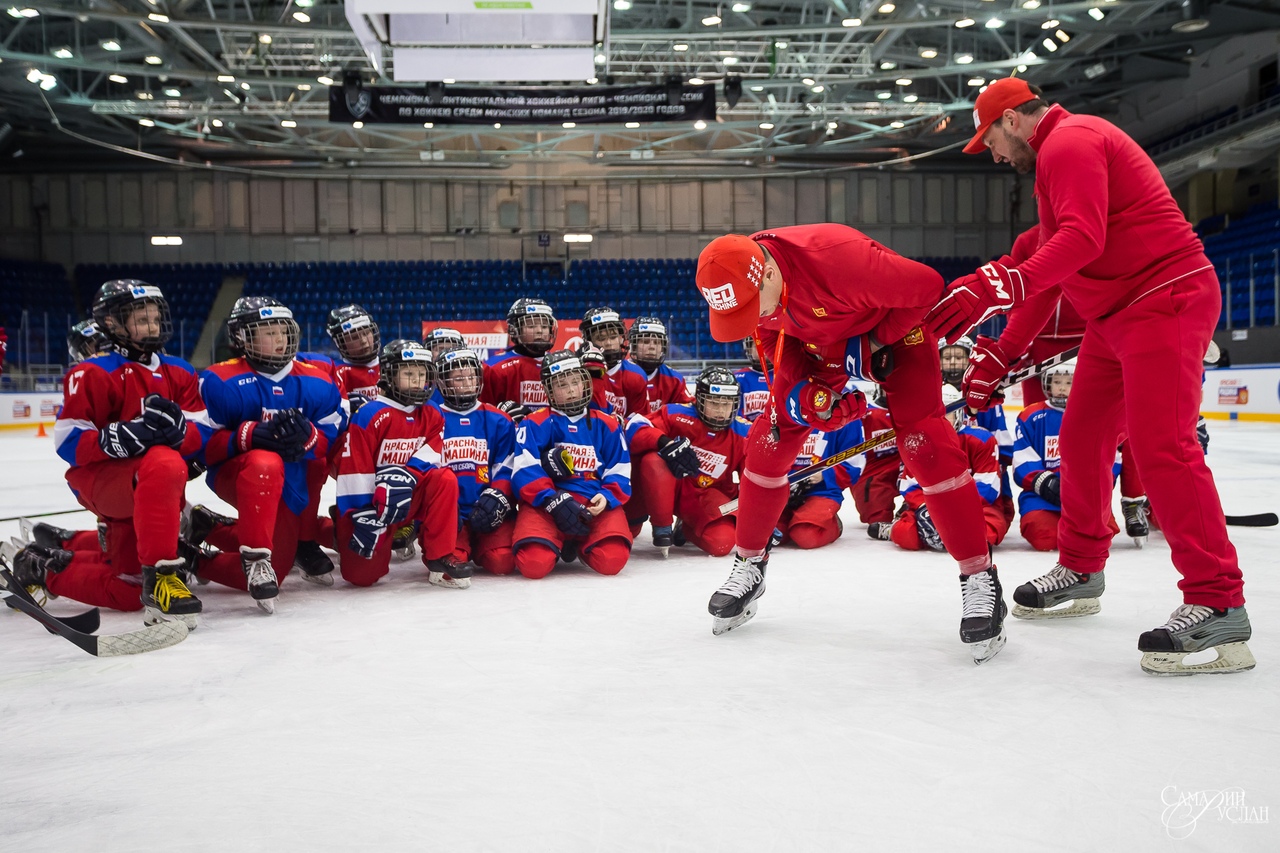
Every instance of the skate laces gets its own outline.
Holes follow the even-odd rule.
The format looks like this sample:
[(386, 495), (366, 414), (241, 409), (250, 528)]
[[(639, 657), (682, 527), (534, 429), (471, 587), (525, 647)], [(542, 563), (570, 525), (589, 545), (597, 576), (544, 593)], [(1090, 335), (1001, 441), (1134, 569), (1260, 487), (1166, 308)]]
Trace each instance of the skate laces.
[(1042, 576), (1032, 580), (1031, 584), (1041, 593), (1064, 589), (1078, 582), (1081, 577), (1077, 573), (1058, 564), (1049, 572)]
[(157, 574), (155, 586), (153, 593), (154, 600), (161, 611), (168, 611), (173, 600), (194, 597), (184, 583), (174, 574)]
[(996, 598), (994, 584), (989, 570), (965, 577), (962, 583), (963, 603), (962, 619), (973, 617), (989, 617), (994, 611)]
[(750, 558), (736, 557), (730, 576), (720, 588), (719, 592), (740, 598), (749, 593), (755, 585), (763, 580), (763, 573), (757, 561)]
[(1182, 632), (1207, 619), (1214, 615), (1214, 609), (1201, 605), (1184, 604), (1177, 608), (1171, 615), (1166, 623), (1155, 630), (1166, 630), (1172, 633)]
[(255, 560), (248, 565), (245, 570), (247, 583), (250, 587), (263, 586), (276, 583), (276, 577), (269, 560), (265, 558)]

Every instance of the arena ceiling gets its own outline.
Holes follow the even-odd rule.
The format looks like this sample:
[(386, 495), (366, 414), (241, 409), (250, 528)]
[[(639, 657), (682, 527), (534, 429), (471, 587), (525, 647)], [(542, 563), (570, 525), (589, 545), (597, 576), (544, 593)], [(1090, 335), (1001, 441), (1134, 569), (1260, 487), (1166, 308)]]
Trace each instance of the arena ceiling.
[[(589, 80), (548, 80), (548, 87), (665, 83), (673, 77), (716, 84), (718, 116), (706, 125), (668, 124), (513, 127), (333, 124), (328, 121), (327, 83), (355, 70), (366, 85), (397, 85), (393, 53), (377, 44), (368, 52), (351, 28), (343, 3), (330, 0), (104, 0), (9, 3), (0, 16), (0, 169), (43, 168), (69, 161), (121, 168), (129, 150), (143, 155), (266, 170), (317, 168), (485, 170), (559, 162), (594, 172), (613, 166), (718, 169), (767, 165), (797, 169), (890, 162), (942, 152), (945, 163), (971, 128), (971, 103), (985, 81), (1020, 72), (1069, 107), (1108, 114), (1122, 98), (1149, 83), (1186, 74), (1190, 58), (1231, 35), (1280, 27), (1274, 2), (1184, 0), (1006, 0), (703, 2), (659, 0), (599, 0), (593, 75)], [(742, 93), (734, 107), (725, 102), (723, 83), (740, 77)]]

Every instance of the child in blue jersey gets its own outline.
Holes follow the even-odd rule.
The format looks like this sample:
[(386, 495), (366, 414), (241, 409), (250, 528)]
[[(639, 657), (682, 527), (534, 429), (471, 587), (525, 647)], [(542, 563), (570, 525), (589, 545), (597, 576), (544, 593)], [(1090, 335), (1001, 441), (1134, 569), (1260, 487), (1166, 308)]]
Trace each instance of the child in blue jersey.
[(750, 363), (749, 367), (741, 368), (734, 372), (741, 394), (738, 412), (739, 416), (752, 421), (765, 410), (769, 395), (769, 390), (763, 367), (762, 360), (753, 337), (749, 337), (742, 340), (743, 350)]
[(323, 459), (346, 424), (339, 391), (323, 370), (296, 360), (300, 330), (289, 309), (268, 297), (243, 297), (237, 301), (227, 322), (229, 340), (238, 357), (212, 366), (201, 374), (200, 389), (215, 431), (205, 448), (209, 484), (222, 499), (241, 510), (234, 525), (219, 525), (202, 538), (211, 545), (230, 552), (201, 564), (200, 577), (248, 591), (264, 612), (273, 613), (281, 581), (294, 565), (301, 516), (308, 503), (307, 467), (310, 461)]
[[(812, 549), (829, 545), (843, 534), (843, 525), (837, 514), (844, 499), (840, 481), (846, 478), (851, 485), (857, 484), (866, 461), (864, 453), (791, 485), (789, 497), (774, 534), (774, 544), (794, 543), (800, 549)], [(829, 433), (815, 429), (808, 437), (792, 468), (794, 472), (859, 444), (864, 440), (863, 421), (856, 419), (838, 430)], [(837, 479), (837, 469), (842, 469), (842, 476)]]
[[(1009, 475), (1009, 469), (1012, 463), (1013, 436), (1008, 426), (1002, 404), (996, 402), (984, 411), (969, 412), (967, 420), (972, 425), (991, 433), (997, 443), (1000, 480), (1000, 492), (996, 503), (1011, 524), (1015, 511)], [(966, 336), (960, 338), (955, 344), (947, 345), (945, 339), (939, 342), (942, 383), (958, 389), (962, 387), (973, 348), (973, 341)]]
[(549, 573), (568, 545), (577, 549), (588, 566), (600, 574), (612, 575), (620, 572), (630, 555), (631, 537), (621, 505), (630, 497), (630, 456), (621, 425), (615, 417), (589, 408), (592, 397), (592, 379), (576, 353), (563, 350), (547, 353), (540, 371), (548, 406), (526, 417), (517, 427), (513, 484), (520, 506), (514, 534), (515, 567), (526, 577), (541, 578)]

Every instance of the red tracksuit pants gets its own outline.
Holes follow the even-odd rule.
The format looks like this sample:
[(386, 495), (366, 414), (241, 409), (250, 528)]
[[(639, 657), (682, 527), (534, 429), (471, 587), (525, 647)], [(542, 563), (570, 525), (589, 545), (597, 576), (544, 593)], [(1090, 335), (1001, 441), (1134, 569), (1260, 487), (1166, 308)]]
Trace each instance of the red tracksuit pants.
[(1223, 608), (1243, 605), (1243, 581), (1234, 546), (1229, 540), (1218, 492), (1194, 433), (1202, 396), (1203, 356), (1220, 313), (1221, 299), (1216, 274), (1211, 269), (1179, 281), (1107, 317), (1089, 321), (1078, 360), (1070, 401), (1064, 417), (1060, 442), (1064, 488), (1059, 540), (1061, 564), (1080, 573), (1103, 570), (1115, 528), (1110, 507), (1113, 489), (1112, 470), (1119, 435), (1126, 432), (1152, 508), (1161, 519), (1185, 603)]
[[(853, 499), (862, 524), (893, 521), (896, 499), (899, 494), (898, 481), (901, 463), (897, 454), (887, 456), (870, 459), (856, 482), (848, 486), (849, 492)], [(841, 479), (837, 472), (837, 481)]]
[[(961, 573), (977, 573), (989, 566), (981, 500), (968, 467), (968, 459), (941, 403), (940, 364), (936, 341), (915, 333), (892, 344), (895, 368), (884, 384), (900, 455), (927, 494), (933, 519), (950, 554), (957, 560)], [(748, 437), (747, 458), (741, 483), (736, 546), (746, 556), (762, 553), (790, 495), (786, 476), (804, 445), (810, 429), (788, 418), (785, 400), (794, 386), (807, 380), (811, 372), (802, 358), (784, 358), (764, 412), (755, 419)], [(776, 406), (779, 441), (770, 439), (771, 411)]]
[(469, 561), (496, 575), (507, 575), (515, 569), (515, 561), (512, 545), (516, 521), (510, 517), (491, 533), (480, 533), (473, 530), (468, 523), (464, 522), (459, 529), (453, 555), (458, 560), (464, 562)]
[[(682, 520), (682, 530), (686, 540), (711, 556), (725, 556), (734, 545), (735, 518), (722, 516), (718, 507), (731, 500), (732, 496), (713, 486), (704, 488), (696, 485), (693, 478), (675, 478), (658, 453), (647, 453), (633, 466), (632, 495), (625, 506), (630, 519), (648, 515), (653, 527), (673, 526), (676, 517)], [(638, 535), (640, 527), (638, 522), (631, 522), (632, 536)]]
[[(907, 550), (921, 550), (926, 547), (921, 541), (916, 523), (915, 510), (906, 510), (896, 520), (890, 530), (891, 540), (900, 547)], [(1001, 506), (984, 504), (983, 511), (986, 540), (991, 546), (999, 545), (1003, 540), (1010, 526), (1010, 522)]]
[(819, 496), (807, 497), (796, 509), (784, 509), (776, 527), (782, 534), (782, 544), (790, 542), (802, 549), (812, 549), (829, 545), (842, 535), (843, 527), (837, 515), (840, 504), (830, 498)]
[[(550, 515), (543, 509), (520, 502), (514, 534), (515, 565), (518, 571), (526, 578), (539, 579), (549, 574), (555, 566), (567, 537), (555, 524)], [(576, 538), (582, 560), (597, 573), (605, 575), (617, 575), (628, 561), (632, 540), (624, 511), (620, 506), (602, 511), (592, 522), (587, 536)]]

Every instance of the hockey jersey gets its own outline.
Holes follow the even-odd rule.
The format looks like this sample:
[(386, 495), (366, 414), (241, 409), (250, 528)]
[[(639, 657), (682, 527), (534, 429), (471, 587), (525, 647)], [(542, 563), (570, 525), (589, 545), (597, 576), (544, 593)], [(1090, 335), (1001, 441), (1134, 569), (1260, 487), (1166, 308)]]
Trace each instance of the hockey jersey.
[(337, 506), (341, 513), (363, 509), (372, 505), (377, 470), (385, 466), (403, 466), (420, 473), (442, 466), (444, 418), (438, 410), (428, 405), (406, 406), (384, 396), (378, 396), (360, 408), (352, 417), (337, 464)]
[[(1000, 495), (1000, 475), (997, 440), (991, 432), (976, 426), (964, 426), (956, 431), (968, 461), (968, 468), (974, 480), (979, 495), (986, 505), (994, 504)], [(915, 479), (905, 467), (899, 483), (899, 489), (908, 508), (915, 508), (926, 502), (924, 493)]]
[(607, 404), (606, 409), (624, 421), (630, 414), (649, 412), (648, 387), (648, 379), (643, 370), (633, 363), (624, 359), (608, 370), (603, 382), (604, 394)]
[(709, 430), (698, 415), (695, 407), (681, 404), (671, 404), (647, 416), (634, 414), (626, 423), (627, 440), (634, 457), (657, 450), (659, 436), (688, 438), (699, 460), (700, 474), (692, 480), (698, 488), (716, 487), (731, 497), (736, 496), (738, 487), (733, 475), (740, 474), (746, 459), (746, 439), (751, 423), (743, 418), (735, 418), (726, 429), (718, 431)]
[(345, 362), (338, 362), (325, 354), (308, 352), (298, 354), (297, 359), (319, 368), (325, 372), (339, 389), (344, 400), (353, 395), (359, 395), (367, 401), (378, 397), (379, 391), (377, 386), (380, 376), (380, 365), (377, 359), (366, 365), (358, 365)]
[(441, 404), (438, 408), (444, 420), (442, 456), (444, 464), (454, 471), (459, 484), (459, 516), (462, 521), (467, 519), (479, 494), (486, 488), (492, 487), (508, 495), (512, 494), (511, 480), (514, 457), (516, 427), (506, 415), (488, 404), (478, 403), (469, 410), (460, 412)]
[(1011, 466), (1014, 440), (1013, 435), (1009, 429), (1002, 404), (994, 404), (984, 411), (975, 413), (970, 416), (971, 424), (992, 434), (996, 441), (1000, 471), (1000, 496), (1012, 498), (1012, 493), (1008, 469)]
[[(1036, 402), (1019, 412), (1015, 425), (1015, 439), (1013, 453), (1013, 477), (1022, 490), (1018, 497), (1019, 512), (1023, 514), (1035, 510), (1048, 510), (1059, 512), (1061, 508), (1046, 501), (1034, 492), (1032, 485), (1037, 475), (1044, 471), (1054, 471), (1060, 467), (1059, 438), (1064, 413), (1043, 402)], [(1117, 450), (1113, 471), (1113, 479), (1120, 474), (1120, 454)]]
[(144, 399), (153, 393), (180, 404), (187, 422), (186, 433), (179, 452), (187, 458), (197, 456), (212, 432), (194, 368), (182, 359), (156, 353), (148, 364), (131, 361), (119, 353), (114, 352), (87, 359), (71, 369), (63, 379), (64, 401), (54, 426), (55, 451), (72, 468), (113, 459), (101, 450), (98, 431), (112, 423), (132, 420), (141, 416)]
[(769, 390), (763, 372), (747, 367), (735, 371), (734, 375), (737, 380), (741, 390), (739, 412), (740, 416), (752, 421), (760, 414), (765, 411), (769, 395)]
[[(863, 423), (859, 420), (855, 420), (838, 430), (825, 433), (818, 430), (812, 430), (792, 467), (792, 473), (862, 443), (864, 439)], [(866, 464), (866, 454), (859, 454), (822, 472), (822, 481), (806, 491), (806, 497), (826, 497), (838, 503), (843, 503), (842, 487), (836, 476), (837, 468), (842, 469), (841, 481), (847, 476), (850, 485), (857, 482)]]
[(485, 364), (483, 372), (483, 384), (480, 401), (495, 406), (505, 401), (513, 401), (532, 410), (546, 407), (548, 403), (541, 379), (541, 365), (539, 359), (519, 354), (513, 350), (506, 350), (493, 355)]
[[(685, 378), (677, 371), (665, 364), (660, 364), (652, 374), (646, 374), (646, 394), (648, 407), (645, 413), (655, 413), (660, 411), (668, 404), (694, 404), (694, 399), (688, 389)], [(643, 368), (637, 366), (643, 373)]]
[(210, 487), (214, 485), (221, 464), (237, 454), (235, 430), (244, 421), (268, 421), (281, 411), (292, 408), (300, 409), (317, 430), (317, 440), (300, 462), (285, 462), (285, 482), (283, 496), (286, 506), (294, 513), (301, 514), (307, 504), (306, 461), (325, 458), (329, 448), (347, 424), (337, 387), (321, 369), (295, 360), (278, 373), (269, 375), (256, 372), (243, 357), (210, 366), (200, 374), (200, 389), (214, 433), (206, 444), (204, 453)]
[[(560, 489), (589, 500), (602, 493), (611, 509), (622, 505), (631, 495), (631, 467), (629, 449), (622, 426), (615, 417), (593, 410), (571, 417), (545, 407), (524, 419), (516, 428), (516, 443), (512, 482), (519, 500), (538, 507)], [(541, 453), (552, 445), (567, 451), (576, 473), (568, 479), (553, 482), (541, 466)]]

